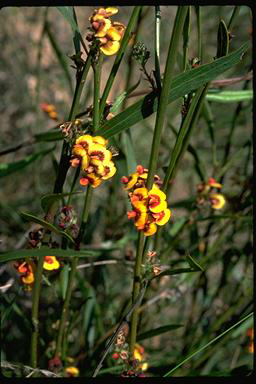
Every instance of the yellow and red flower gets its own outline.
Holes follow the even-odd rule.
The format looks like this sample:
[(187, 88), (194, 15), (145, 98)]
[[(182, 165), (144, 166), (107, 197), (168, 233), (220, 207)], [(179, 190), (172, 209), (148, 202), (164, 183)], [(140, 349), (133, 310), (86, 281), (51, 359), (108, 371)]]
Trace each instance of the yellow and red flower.
[(80, 184), (83, 186), (87, 186), (89, 183), (94, 188), (98, 187), (102, 182), (104, 180), (111, 178), (116, 172), (116, 168), (112, 160), (112, 155), (111, 151), (106, 148), (108, 141), (104, 138), (100, 136), (83, 135), (78, 137), (73, 147), (72, 152), (73, 156), (70, 162), (72, 167), (76, 167), (80, 166), (82, 171), (85, 173), (85, 176), (80, 179)]
[(55, 256), (45, 256), (44, 259), (43, 268), (47, 270), (52, 270), (59, 269), (60, 265), (58, 261)]
[(31, 288), (31, 287), (34, 282), (34, 275), (33, 266), (31, 262), (26, 262), (26, 261), (21, 263), (15, 264), (15, 266), (20, 276), (22, 283), (26, 285), (30, 290)]
[(124, 24), (117, 22), (112, 22), (109, 18), (118, 12), (118, 9), (114, 7), (108, 7), (106, 8), (100, 8), (97, 10), (95, 10), (89, 19), (94, 35), (93, 34), (94, 39), (98, 40), (100, 44), (100, 50), (106, 55), (112, 55), (118, 52), (120, 45), (120, 41), (122, 38), (125, 28)]
[(70, 367), (66, 367), (65, 370), (65, 374), (69, 377), (77, 377), (79, 374), (80, 373), (78, 368), (74, 366), (68, 366)]
[(171, 211), (167, 207), (166, 196), (164, 192), (160, 190), (158, 186), (154, 183), (152, 189), (148, 191), (146, 187), (147, 172), (142, 165), (138, 165), (136, 169), (137, 172), (132, 174), (128, 177), (124, 176), (121, 179), (122, 183), (126, 185), (125, 190), (129, 190), (129, 193), (128, 193), (133, 210), (128, 212), (128, 219), (134, 219), (134, 224), (138, 230), (143, 230), (145, 236), (150, 236), (156, 233), (157, 229), (157, 224), (161, 226), (167, 223), (171, 215)]
[(148, 368), (148, 363), (144, 361), (144, 347), (143, 347), (136, 343), (135, 345), (134, 352), (134, 359), (138, 360), (140, 363), (139, 367), (142, 371), (146, 371)]
[(226, 202), (225, 197), (221, 194), (212, 194), (208, 197), (210, 198), (211, 206), (214, 209), (218, 209), (216, 210), (223, 208)]

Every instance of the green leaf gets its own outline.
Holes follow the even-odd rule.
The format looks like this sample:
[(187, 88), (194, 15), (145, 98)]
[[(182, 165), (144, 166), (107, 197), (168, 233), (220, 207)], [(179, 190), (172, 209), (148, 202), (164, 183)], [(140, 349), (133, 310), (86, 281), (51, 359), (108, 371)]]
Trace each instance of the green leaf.
[(1, 163), (0, 166), (0, 177), (3, 177), (13, 173), (17, 171), (19, 171), (38, 159), (39, 157), (44, 156), (52, 151), (55, 147), (55, 146), (51, 148), (28, 156), (27, 156), (23, 159), (19, 161), (11, 163)]
[(200, 352), (201, 352), (209, 346), (221, 338), (226, 334), (245, 321), (254, 314), (252, 312), (246, 316), (242, 319), (216, 337), (202, 347), (198, 349), (183, 360), (177, 365), (165, 374), (163, 377), (167, 377), (169, 376), (176, 370), (186, 362), (190, 360), (193, 357)]
[(112, 107), (110, 108), (110, 112), (115, 113), (121, 106), (126, 97), (136, 89), (140, 83), (141, 79), (141, 76), (137, 83), (132, 86), (126, 91), (125, 91), (118, 96), (117, 97), (114, 102)]
[(232, 103), (236, 102), (249, 101), (253, 99), (253, 91), (251, 90), (236, 90), (232, 91), (220, 91), (212, 93), (211, 92), (206, 95), (206, 99), (209, 101), (223, 103)]
[(67, 63), (66, 57), (59, 46), (55, 37), (51, 30), (50, 25), (48, 21), (46, 21), (45, 26), (45, 30), (53, 49), (59, 62), (59, 63), (63, 70), (66, 78), (68, 82), (70, 89), (71, 93), (73, 93), (73, 88), (71, 76), (68, 68)]
[[(171, 85), (168, 102), (170, 103), (179, 98), (197, 89), (204, 84), (214, 79), (225, 71), (238, 63), (248, 48), (249, 43), (246, 43), (234, 52), (224, 57), (217, 59), (211, 63), (202, 65), (201, 66), (182, 73), (174, 78)], [(97, 134), (109, 138), (119, 133), (151, 115), (152, 113), (156, 112), (158, 103), (158, 97), (156, 93), (152, 92), (110, 120), (105, 122), (105, 123), (97, 132)]]
[(64, 237), (70, 241), (74, 243), (75, 243), (73, 238), (68, 234), (65, 232), (60, 230), (56, 227), (48, 222), (30, 213), (24, 212), (20, 212), (21, 217), (22, 217), (26, 220), (34, 222), (41, 225), (46, 228)]
[(59, 11), (64, 17), (67, 20), (71, 27), (74, 32), (76, 31), (77, 32), (80, 34), (80, 32), (78, 26), (74, 17), (73, 11), (73, 7), (71, 6), (58, 6), (56, 7)]
[(39, 133), (40, 134), (35, 134), (34, 137), (37, 142), (42, 142), (46, 141), (46, 142), (59, 140), (63, 139), (63, 135), (62, 135), (61, 131), (57, 130), (54, 127), (54, 129), (47, 132)]
[(88, 257), (95, 257), (99, 256), (100, 252), (96, 251), (87, 251), (85, 250), (75, 251), (71, 249), (67, 250), (59, 249), (55, 249), (48, 247), (41, 247), (40, 249), (34, 248), (36, 249), (28, 249), (16, 250), (7, 252), (0, 254), (0, 262), (4, 262), (27, 258), (44, 256), (48, 256), (49, 255), (64, 258), (68, 258), (77, 257), (81, 258)]
[(75, 192), (69, 193), (48, 194), (44, 195), (41, 197), (41, 206), (44, 212), (47, 213), (49, 208), (55, 201), (59, 200), (64, 197), (76, 194), (82, 194), (85, 192), (79, 191)]
[(204, 270), (192, 257), (188, 254), (186, 254), (186, 258), (191, 268), (195, 271), (204, 271)]
[(229, 46), (229, 38), (227, 26), (223, 20), (221, 20), (219, 24), (217, 36), (217, 51), (216, 58), (219, 58), (228, 54)]
[(169, 231), (169, 234), (173, 237), (181, 230), (184, 225), (188, 220), (187, 218), (183, 217), (179, 218), (177, 218), (171, 227)]
[(149, 331), (144, 332), (138, 335), (137, 340), (139, 341), (153, 337), (169, 331), (177, 329), (183, 326), (183, 324), (173, 324), (171, 325), (167, 325), (156, 328)]

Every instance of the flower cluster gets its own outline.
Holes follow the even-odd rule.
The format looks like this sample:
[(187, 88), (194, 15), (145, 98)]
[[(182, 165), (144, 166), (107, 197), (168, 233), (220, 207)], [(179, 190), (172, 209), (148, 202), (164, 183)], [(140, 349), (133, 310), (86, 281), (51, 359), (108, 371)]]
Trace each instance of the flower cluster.
[(161, 183), (158, 176), (155, 176), (155, 181), (152, 188), (149, 191), (146, 187), (146, 181), (148, 174), (147, 170), (142, 165), (138, 165), (136, 169), (136, 173), (131, 174), (129, 177), (122, 177), (121, 182), (126, 185), (124, 189), (129, 191), (128, 195), (133, 209), (128, 212), (128, 219), (134, 219), (135, 226), (139, 230), (143, 230), (145, 236), (152, 236), (157, 230), (157, 225), (161, 226), (167, 223), (171, 215), (171, 211), (167, 207), (166, 196), (164, 192), (160, 190), (159, 185)]
[(213, 192), (213, 188), (219, 189), (223, 188), (221, 184), (216, 182), (217, 181), (213, 178), (209, 178), (207, 183), (202, 183), (198, 184), (197, 189), (197, 204), (202, 206), (205, 202), (209, 201), (213, 209), (218, 209), (216, 210), (223, 208), (226, 202), (225, 198), (222, 194)]
[(98, 187), (103, 181), (108, 179), (112, 177), (116, 172), (116, 168), (114, 164), (111, 160), (112, 159), (112, 155), (111, 151), (106, 148), (107, 144), (107, 140), (100, 136), (83, 135), (83, 136), (78, 137), (76, 141), (72, 151), (73, 155), (71, 161), (71, 166), (76, 167), (80, 166), (82, 171), (85, 173), (85, 176), (80, 179), (80, 184), (83, 186), (87, 186), (89, 183), (94, 188)]
[[(34, 275), (36, 267), (34, 263), (31, 261), (24, 261), (14, 264), (14, 265), (18, 272), (20, 276), (21, 281), (25, 286), (27, 290), (31, 290), (35, 279)], [(60, 265), (58, 261), (55, 256), (45, 256), (44, 259), (43, 268), (47, 270), (52, 270), (59, 269)]]
[(114, 7), (108, 7), (106, 8), (100, 8), (94, 11), (92, 15), (90, 16), (89, 20), (91, 24), (91, 27), (94, 33), (93, 36), (87, 36), (89, 40), (95, 39), (99, 42), (100, 46), (100, 50), (106, 55), (112, 55), (117, 53), (120, 47), (120, 42), (124, 33), (125, 27), (122, 23), (118, 22), (111, 22), (110, 17), (118, 12), (118, 9)]
[(41, 108), (50, 118), (54, 120), (58, 120), (58, 117), (55, 106), (53, 104), (45, 103), (41, 103)]

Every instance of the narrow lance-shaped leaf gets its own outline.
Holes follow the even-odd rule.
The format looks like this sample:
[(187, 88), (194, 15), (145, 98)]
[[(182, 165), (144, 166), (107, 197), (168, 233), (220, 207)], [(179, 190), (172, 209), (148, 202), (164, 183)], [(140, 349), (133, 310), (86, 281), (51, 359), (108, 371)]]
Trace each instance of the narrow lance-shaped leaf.
[(40, 248), (16, 250), (11, 251), (0, 254), (0, 262), (4, 262), (27, 258), (45, 256), (49, 255), (64, 258), (68, 258), (77, 257), (82, 258), (89, 257), (98, 257), (100, 253), (99, 251), (89, 251), (83, 250), (77, 251), (71, 250), (56, 249), (48, 247), (42, 247)]
[(155, 336), (159, 335), (163, 333), (169, 332), (169, 331), (177, 329), (183, 326), (183, 324), (170, 324), (172, 325), (167, 325), (156, 328), (142, 333), (138, 335), (137, 340), (138, 341), (140, 341), (146, 339), (151, 338)]
[(19, 171), (38, 159), (40, 156), (44, 156), (52, 151), (55, 147), (52, 147), (52, 148), (27, 156), (23, 159), (19, 161), (11, 163), (4, 163), (0, 164), (0, 177), (3, 177), (13, 173), (17, 171)]
[[(168, 102), (170, 103), (196, 89), (202, 85), (213, 80), (222, 73), (238, 63), (248, 48), (249, 43), (246, 43), (234, 52), (224, 57), (217, 59), (209, 64), (205, 64), (197, 68), (192, 69), (175, 77), (172, 82)], [(135, 103), (119, 114), (108, 121), (97, 131), (97, 135), (101, 135), (107, 138), (109, 138), (125, 130), (149, 116), (157, 110), (157, 95), (152, 92), (142, 99)], [(46, 141), (59, 140), (63, 138), (61, 132), (54, 131), (50, 132), (38, 134), (34, 136), (37, 141)]]
[[(185, 72), (175, 77), (172, 82), (168, 101), (169, 103), (185, 95), (194, 90), (198, 89), (201, 85), (213, 80), (219, 75), (239, 62), (242, 56), (247, 49), (249, 44), (246, 43), (230, 55), (220, 58), (209, 64), (205, 64), (197, 68)], [(109, 121), (106, 121), (102, 128), (96, 132), (97, 134), (102, 135), (107, 138), (117, 134), (146, 118), (157, 110), (158, 99), (156, 93), (152, 92), (141, 100), (129, 107), (124, 111)]]

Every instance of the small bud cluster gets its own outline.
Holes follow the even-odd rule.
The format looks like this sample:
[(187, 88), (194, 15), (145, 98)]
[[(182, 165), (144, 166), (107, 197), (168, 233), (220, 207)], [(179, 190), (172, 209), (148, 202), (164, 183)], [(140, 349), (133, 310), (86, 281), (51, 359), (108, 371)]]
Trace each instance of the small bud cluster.
[(132, 57), (141, 64), (142, 67), (146, 67), (145, 66), (150, 56), (150, 53), (144, 43), (143, 43), (139, 41), (133, 46), (132, 53)]

